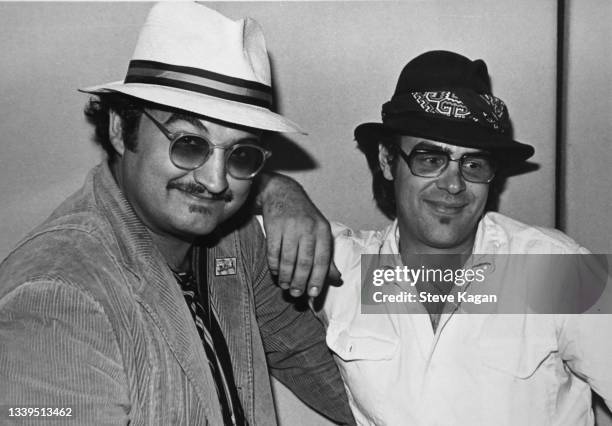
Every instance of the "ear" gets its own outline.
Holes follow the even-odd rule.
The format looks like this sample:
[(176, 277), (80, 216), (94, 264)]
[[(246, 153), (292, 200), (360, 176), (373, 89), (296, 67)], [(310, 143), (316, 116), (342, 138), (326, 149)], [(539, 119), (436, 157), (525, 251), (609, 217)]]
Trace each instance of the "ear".
[(113, 110), (109, 110), (109, 139), (111, 144), (119, 156), (123, 156), (125, 149), (123, 138), (123, 121), (121, 117)]
[(384, 178), (392, 182), (394, 178), (393, 176), (392, 169), (393, 157), (387, 148), (382, 144), (380, 142), (378, 146), (379, 150), (378, 158), (379, 160), (379, 165), (382, 171)]

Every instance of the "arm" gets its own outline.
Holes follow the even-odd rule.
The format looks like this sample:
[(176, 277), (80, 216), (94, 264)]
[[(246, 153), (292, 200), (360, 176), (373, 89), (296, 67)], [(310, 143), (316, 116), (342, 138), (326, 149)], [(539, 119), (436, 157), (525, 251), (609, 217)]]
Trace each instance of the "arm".
[[(574, 279), (581, 284), (579, 290), (582, 294), (575, 292), (581, 302), (588, 301), (590, 296), (596, 295), (598, 299), (589, 301), (588, 306), (580, 306), (587, 309), (586, 313), (559, 315), (557, 319), (557, 329), (559, 352), (561, 357), (572, 371), (588, 383), (592, 390), (601, 396), (608, 408), (612, 410), (612, 371), (610, 364), (612, 357), (612, 341), (608, 338), (612, 325), (612, 278), (609, 271), (610, 255), (603, 259), (598, 255), (584, 255), (585, 250), (580, 258), (578, 274)], [(595, 292), (596, 288), (603, 290)]]
[[(564, 283), (564, 294), (569, 287), (570, 296), (579, 302), (580, 313), (585, 310), (583, 314), (566, 314), (557, 316), (557, 330), (559, 353), (562, 359), (573, 372), (587, 382), (593, 391), (600, 395), (608, 407), (612, 411), (612, 370), (609, 365), (612, 358), (612, 341), (604, 336), (609, 336), (612, 326), (612, 277), (610, 273), (610, 255), (594, 255), (584, 248), (579, 248), (572, 256), (569, 271), (565, 271), (566, 276), (571, 272), (570, 279)], [(567, 285), (578, 284), (578, 287), (573, 289)]]
[[(22, 284), (0, 300), (0, 405), (5, 412), (9, 407), (36, 407), (69, 408), (75, 424), (92, 425), (116, 425), (128, 423), (129, 399), (127, 393), (127, 383), (119, 350), (112, 328), (100, 306), (82, 292), (66, 284), (47, 280)], [(9, 419), (4, 411), (0, 418), (0, 424)]]
[(608, 408), (612, 410), (612, 370), (610, 364), (612, 357), (612, 340), (603, 336), (608, 336), (612, 327), (612, 314), (584, 314), (580, 315), (567, 315), (560, 318), (559, 349), (562, 358), (573, 372), (588, 383), (592, 390), (601, 396)]
[(304, 298), (292, 301), (288, 299), (282, 289), (275, 285), (270, 274), (265, 256), (266, 244), (259, 226), (245, 227), (241, 237), (250, 242), (245, 248), (247, 266), (252, 272), (252, 285), (256, 316), (270, 372), (303, 401), (321, 414), (338, 423), (345, 424), (354, 424), (343, 383), (336, 365), (326, 345), (323, 326), (306, 306), (297, 306), (301, 302), (305, 302)]
[(333, 243), (329, 223), (312, 202), (301, 186), (291, 178), (279, 174), (263, 173), (258, 178), (255, 189), (257, 206), (263, 214), (265, 231), (267, 238), (268, 263), (272, 273), (278, 276), (278, 281), (281, 288), (290, 290), (290, 294), (295, 297), (300, 296), (305, 290), (310, 297), (317, 297), (326, 279), (339, 280), (339, 274), (331, 261)]
[(326, 344), (324, 328), (309, 309), (305, 308), (300, 309), (296, 304), (284, 300), (282, 291), (274, 285), (268, 271), (263, 270), (254, 287), (257, 319), (271, 373), (303, 401), (318, 412), (335, 422), (342, 424), (354, 424), (341, 376)]
[[(607, 337), (612, 329), (612, 279), (609, 274), (610, 256), (606, 259), (596, 255), (584, 255), (587, 250), (582, 250), (583, 255), (578, 258), (580, 267), (573, 279), (580, 284), (579, 289), (574, 291), (575, 299), (582, 302), (589, 301), (588, 306), (582, 304), (580, 308), (587, 308), (586, 313), (558, 315), (557, 322), (559, 353), (570, 369), (578, 376), (585, 380), (594, 391), (602, 397), (608, 408), (612, 410), (612, 371), (610, 364), (612, 357), (612, 341)], [(589, 300), (593, 295), (597, 296), (596, 300)]]

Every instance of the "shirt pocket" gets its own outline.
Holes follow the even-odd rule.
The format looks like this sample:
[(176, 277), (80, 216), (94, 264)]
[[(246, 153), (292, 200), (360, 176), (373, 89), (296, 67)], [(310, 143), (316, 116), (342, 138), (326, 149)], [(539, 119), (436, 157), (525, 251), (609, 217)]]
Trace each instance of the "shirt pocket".
[(543, 328), (535, 329), (526, 326), (521, 320), (511, 321), (501, 321), (484, 327), (479, 340), (479, 352), (482, 363), (485, 367), (507, 374), (519, 379), (527, 379), (533, 376), (539, 368), (546, 364), (551, 356), (556, 357), (557, 347), (553, 334), (543, 332)]
[(522, 317), (516, 314), (516, 318), (489, 318), (482, 330), (477, 346), (481, 362), (479, 370), (475, 376), (477, 385), (473, 393), (482, 411), (483, 419), (507, 419), (498, 424), (550, 425), (555, 424), (554, 418), (557, 407), (560, 387), (566, 380), (566, 372), (558, 354), (558, 349), (555, 331), (544, 315), (530, 315)]
[(334, 355), (346, 387), (349, 400), (356, 419), (360, 425), (376, 425), (387, 424), (384, 419), (389, 417), (388, 413), (396, 410), (394, 393), (389, 394), (389, 389), (395, 389), (394, 380), (397, 380), (400, 368), (399, 339), (391, 333), (390, 329), (383, 326), (374, 319), (377, 315), (372, 315), (368, 318), (374, 321), (358, 321), (359, 323), (343, 323), (335, 321), (330, 322), (327, 332), (327, 343)]

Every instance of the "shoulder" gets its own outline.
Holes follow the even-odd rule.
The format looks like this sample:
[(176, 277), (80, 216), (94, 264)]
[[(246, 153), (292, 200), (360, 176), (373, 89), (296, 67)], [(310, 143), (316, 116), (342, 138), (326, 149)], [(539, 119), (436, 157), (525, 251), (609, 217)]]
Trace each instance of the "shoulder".
[(587, 249), (583, 247), (570, 237), (557, 229), (529, 225), (499, 213), (490, 212), (485, 215), (480, 224), (477, 236), (477, 244), (484, 245), (495, 243), (498, 245), (505, 245), (509, 253), (541, 253), (545, 254), (550, 253), (588, 253)]
[(394, 223), (380, 230), (363, 230), (355, 231), (339, 223), (331, 223), (334, 236), (334, 262), (341, 274), (342, 285), (329, 287), (322, 307), (328, 322), (344, 322), (352, 318), (359, 309), (361, 293), (361, 275), (362, 255), (375, 255), (388, 252), (390, 244), (395, 242), (395, 231), (396, 227)]
[(25, 283), (42, 281), (62, 283), (83, 291), (95, 293), (101, 291), (99, 284), (103, 282), (114, 282), (118, 281), (117, 271), (123, 270), (119, 266), (119, 248), (113, 241), (113, 233), (108, 222), (99, 214), (92, 210), (76, 208), (70, 209), (66, 207), (69, 199), (46, 221), (31, 232), (13, 249), (0, 265), (0, 298)]
[(43, 222), (28, 233), (15, 247), (9, 254), (3, 263), (19, 262), (20, 258), (34, 256), (36, 260), (34, 264), (60, 258), (72, 256), (79, 253), (84, 254), (81, 249), (83, 244), (97, 245), (99, 251), (101, 240), (109, 241), (114, 233), (110, 222), (98, 204), (94, 182), (95, 177), (102, 172), (100, 164), (90, 172), (81, 188), (65, 199)]
[(360, 266), (361, 255), (368, 254), (379, 254), (384, 247), (395, 240), (395, 234), (396, 224), (395, 222), (380, 230), (354, 230), (338, 222), (332, 222), (331, 225), (334, 238), (334, 261), (342, 274), (349, 270)]
[[(18, 320), (25, 324), (30, 323), (33, 332), (39, 333), (47, 329), (58, 319), (67, 334), (81, 327), (85, 327), (84, 322), (99, 330), (111, 330), (108, 309), (112, 309), (104, 284), (116, 285), (120, 280), (118, 275), (109, 271), (117, 270), (98, 242), (87, 233), (79, 229), (55, 227), (49, 230), (42, 228), (20, 244), (0, 266), (0, 315), (7, 319)], [(110, 335), (105, 332), (105, 340), (112, 340)], [(21, 334), (15, 339), (28, 339)], [(60, 332), (53, 325), (53, 333)]]

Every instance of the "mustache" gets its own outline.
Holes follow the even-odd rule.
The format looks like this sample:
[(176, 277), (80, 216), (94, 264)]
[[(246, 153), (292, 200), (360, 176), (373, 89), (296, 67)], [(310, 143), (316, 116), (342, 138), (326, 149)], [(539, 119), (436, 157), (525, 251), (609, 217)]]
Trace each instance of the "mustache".
[(233, 200), (233, 194), (231, 190), (227, 187), (222, 193), (214, 193), (209, 191), (204, 185), (194, 182), (176, 182), (172, 181), (167, 184), (167, 189), (177, 189), (190, 194), (202, 197), (203, 195), (210, 199), (215, 200), (220, 200), (225, 202), (229, 202)]

